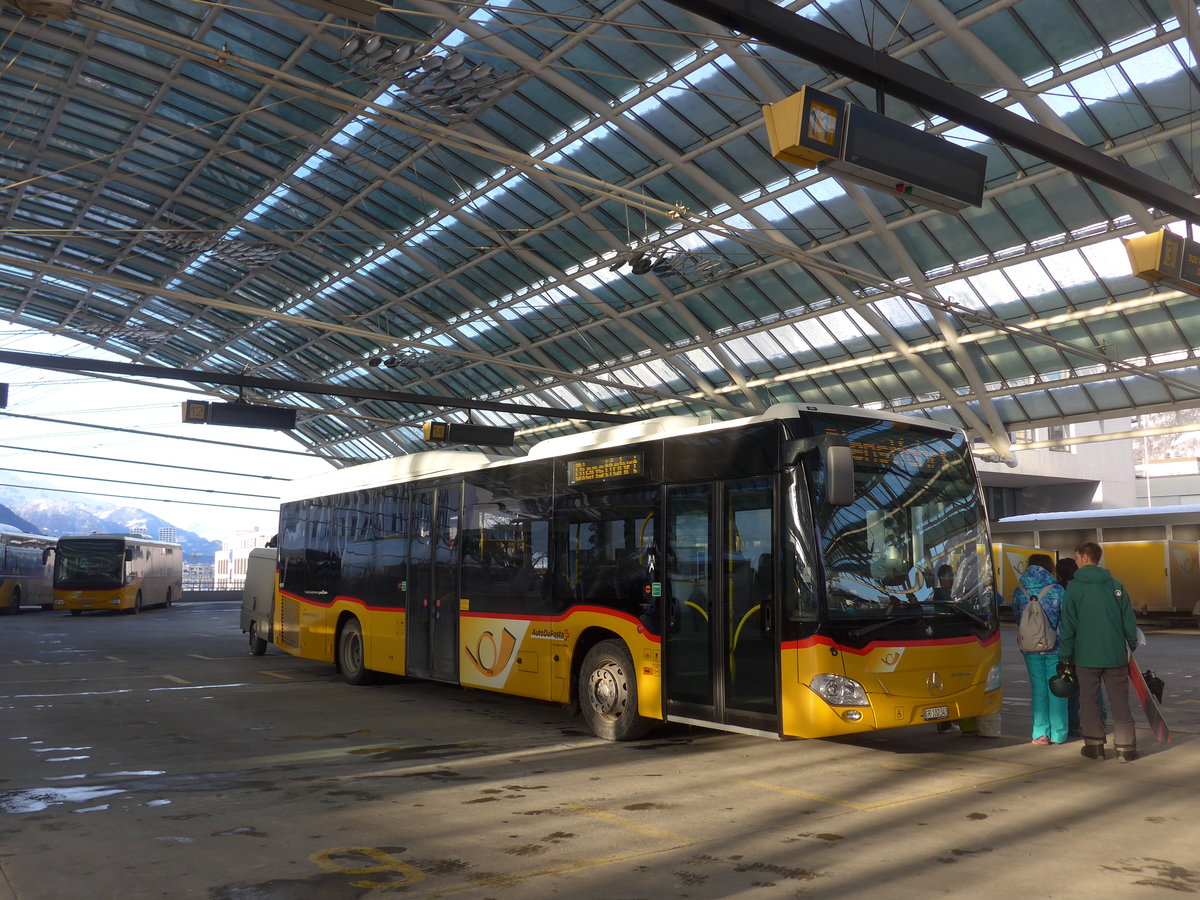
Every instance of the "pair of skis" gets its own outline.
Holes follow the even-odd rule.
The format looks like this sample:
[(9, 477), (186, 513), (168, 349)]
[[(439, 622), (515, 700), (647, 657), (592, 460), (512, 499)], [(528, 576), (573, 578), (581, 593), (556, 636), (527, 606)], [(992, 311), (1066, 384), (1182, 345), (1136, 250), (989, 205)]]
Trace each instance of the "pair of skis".
[(1162, 715), (1157, 701), (1151, 690), (1143, 673), (1131, 654), (1128, 663), (1130, 682), (1139, 701), (1145, 713), (1147, 721), (1157, 743), (1172, 743), (1172, 735)]

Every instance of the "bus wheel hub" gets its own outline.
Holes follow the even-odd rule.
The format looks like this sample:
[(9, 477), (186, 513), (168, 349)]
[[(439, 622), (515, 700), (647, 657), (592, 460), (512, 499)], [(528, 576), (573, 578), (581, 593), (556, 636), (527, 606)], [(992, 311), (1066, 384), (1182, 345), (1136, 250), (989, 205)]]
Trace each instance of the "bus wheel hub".
[(619, 715), (625, 704), (625, 700), (620, 671), (616, 666), (608, 665), (596, 669), (592, 674), (590, 681), (590, 690), (593, 706), (599, 711), (608, 715)]

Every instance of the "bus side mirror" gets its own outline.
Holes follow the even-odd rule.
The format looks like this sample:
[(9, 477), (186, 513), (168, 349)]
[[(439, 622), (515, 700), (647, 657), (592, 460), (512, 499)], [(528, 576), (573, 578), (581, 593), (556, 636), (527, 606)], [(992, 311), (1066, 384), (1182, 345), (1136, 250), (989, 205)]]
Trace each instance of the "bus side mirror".
[(821, 452), (826, 498), (832, 506), (848, 506), (854, 502), (854, 463), (849, 440), (841, 435), (824, 435), (819, 437), (794, 440), (785, 443), (785, 465), (795, 465), (803, 454), (814, 451)]
[(826, 479), (826, 493), (828, 502), (835, 506), (848, 506), (854, 503), (854, 463), (849, 442), (835, 444), (831, 441), (822, 446)]
[(127, 562), (132, 562), (133, 558), (133, 548), (126, 548), (124, 552), (124, 560)]
[(43, 549), (42, 554), (42, 565), (44, 566), (48, 564), (52, 557), (53, 553), (53, 548), (48, 547)]

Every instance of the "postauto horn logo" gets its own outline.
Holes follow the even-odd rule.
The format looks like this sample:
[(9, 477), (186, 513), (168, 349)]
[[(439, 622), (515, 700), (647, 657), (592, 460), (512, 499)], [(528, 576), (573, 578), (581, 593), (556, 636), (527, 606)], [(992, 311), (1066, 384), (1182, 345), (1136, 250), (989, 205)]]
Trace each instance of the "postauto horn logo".
[(503, 628), (498, 648), (493, 631), (486, 631), (481, 634), (476, 642), (474, 650), (469, 647), (465, 648), (467, 654), (476, 668), (484, 675), (494, 677), (504, 671), (511, 659), (517, 644), (516, 638), (507, 628)]

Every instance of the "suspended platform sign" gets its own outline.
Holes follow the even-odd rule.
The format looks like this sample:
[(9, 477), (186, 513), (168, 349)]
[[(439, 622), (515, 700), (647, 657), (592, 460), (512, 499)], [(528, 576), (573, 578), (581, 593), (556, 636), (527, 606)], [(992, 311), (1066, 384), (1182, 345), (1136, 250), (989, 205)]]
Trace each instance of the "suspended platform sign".
[(1163, 228), (1154, 233), (1123, 240), (1130, 261), (1133, 274), (1148, 281), (1200, 296), (1200, 243)]
[(825, 172), (877, 191), (902, 197), (908, 201), (952, 213), (983, 204), (987, 157), (982, 154), (860, 106), (854, 105), (806, 85), (800, 92), (763, 108), (772, 157)]

